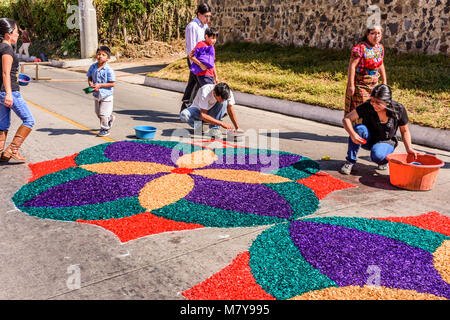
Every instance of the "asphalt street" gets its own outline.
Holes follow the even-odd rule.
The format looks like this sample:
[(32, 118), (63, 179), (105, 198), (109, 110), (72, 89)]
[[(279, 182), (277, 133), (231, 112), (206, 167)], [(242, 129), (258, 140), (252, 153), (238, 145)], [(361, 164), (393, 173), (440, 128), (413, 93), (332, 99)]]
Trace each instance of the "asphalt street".
[[(185, 299), (179, 293), (199, 283), (225, 267), (241, 252), (246, 251), (252, 242), (267, 226), (248, 228), (206, 228), (153, 235), (123, 243), (112, 233), (100, 227), (78, 223), (39, 219), (18, 211), (10, 199), (32, 174), (27, 165), (11, 163), (0, 167), (0, 174), (3, 192), (0, 207), (0, 285), (0, 299)], [(36, 120), (35, 128), (23, 145), (22, 154), (33, 163), (64, 157), (107, 141), (135, 139), (134, 125), (150, 125), (158, 128), (155, 140), (179, 139), (172, 134), (188, 130), (187, 125), (180, 122), (178, 114), (182, 94), (143, 86), (144, 75), (133, 75), (129, 71), (138, 73), (139, 67), (112, 64), (120, 76), (115, 88), (114, 113), (117, 119), (109, 137), (101, 138), (96, 136), (99, 124), (94, 112), (94, 99), (82, 91), (88, 84), (83, 73), (48, 67), (41, 68), (40, 76), (69, 81), (34, 81), (28, 86), (21, 89)], [(345, 160), (347, 136), (342, 128), (237, 105), (235, 109), (241, 129), (256, 133), (257, 141), (244, 140), (241, 144), (257, 143), (260, 148), (277, 149), (303, 155), (318, 162), (322, 170), (337, 178), (355, 184), (357, 188), (334, 192), (321, 201), (319, 209), (313, 216), (381, 217), (418, 215), (433, 211), (450, 216), (450, 152), (415, 145), (416, 151), (434, 154), (445, 162), (432, 191), (414, 192), (399, 189), (390, 185), (388, 173), (377, 171), (375, 165), (369, 162), (369, 151), (361, 150), (360, 161), (351, 176), (343, 176), (337, 171)], [(81, 277), (80, 287), (69, 286), (72, 268), (79, 268)], [(20, 125), (17, 116), (13, 115), (11, 133)], [(405, 152), (401, 142), (396, 152)], [(33, 74), (31, 67), (26, 72)]]

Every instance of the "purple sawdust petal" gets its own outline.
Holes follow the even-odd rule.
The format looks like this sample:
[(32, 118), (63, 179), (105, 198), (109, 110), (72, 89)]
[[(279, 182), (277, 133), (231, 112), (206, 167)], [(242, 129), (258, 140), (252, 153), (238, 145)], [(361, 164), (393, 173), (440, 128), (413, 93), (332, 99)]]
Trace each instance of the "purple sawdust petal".
[(138, 195), (140, 190), (150, 181), (164, 175), (166, 173), (160, 173), (155, 175), (124, 175), (96, 174), (78, 180), (74, 180), (58, 185), (47, 190), (25, 203), (24, 206), (29, 207), (67, 207), (108, 202), (122, 198), (136, 196)]
[(248, 154), (226, 155), (219, 156), (218, 160), (209, 166), (208, 166), (203, 169), (227, 169), (240, 170), (261, 171), (262, 169), (268, 171), (277, 170), (281, 168), (288, 167), (294, 164), (300, 160), (303, 157), (299, 155), (281, 154), (273, 154), (269, 155), (265, 153), (259, 154)]
[(250, 213), (264, 216), (277, 217), (285, 219), (289, 219), (292, 215), (292, 210), (290, 206), (283, 197), (273, 190), (263, 185), (214, 180), (195, 175), (192, 176), (195, 182), (195, 188), (184, 198), (188, 201), (226, 210), (231, 210), (244, 213)]
[(419, 292), (428, 293), (443, 297), (450, 298), (450, 285), (443, 281), (440, 275), (433, 267), (433, 257), (429, 252), (408, 245), (400, 241), (379, 235), (340, 226), (302, 221), (296, 221), (291, 224), (290, 230), (291, 238), (304, 258), (313, 266), (341, 286), (359, 285), (357, 286), (373, 285), (374, 272), (379, 272), (379, 285), (391, 288), (415, 290)]
[(135, 161), (152, 162), (171, 166), (175, 165), (174, 161), (178, 160), (178, 153), (176, 153), (177, 156), (172, 160), (172, 149), (162, 146), (150, 144), (131, 142), (133, 141), (119, 141), (121, 142), (114, 143), (110, 145), (105, 149), (104, 154), (106, 157), (113, 161)]

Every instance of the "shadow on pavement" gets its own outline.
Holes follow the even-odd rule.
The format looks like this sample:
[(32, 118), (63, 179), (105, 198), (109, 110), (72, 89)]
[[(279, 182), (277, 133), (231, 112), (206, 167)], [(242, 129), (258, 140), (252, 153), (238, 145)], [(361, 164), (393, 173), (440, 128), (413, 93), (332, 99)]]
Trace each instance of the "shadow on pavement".
[[(180, 128), (176, 128), (174, 129), (164, 129), (161, 134), (161, 136), (165, 136), (168, 137), (173, 136), (173, 135), (176, 130), (180, 130)], [(181, 128), (183, 129), (191, 135), (195, 134), (194, 133), (194, 129), (190, 128)]]
[(402, 189), (396, 187), (391, 184), (389, 178), (389, 174), (385, 175), (379, 174), (374, 174), (370, 175), (363, 175), (359, 180), (360, 183), (366, 186), (370, 187), (384, 190), (397, 191), (401, 191)]
[(178, 114), (167, 112), (162, 112), (151, 110), (119, 110), (114, 112), (118, 114), (129, 115), (133, 120), (140, 121), (159, 123), (168, 122), (175, 122), (179, 123), (181, 122)]
[[(324, 136), (311, 133), (301, 132), (280, 132), (278, 135), (280, 139), (284, 139), (300, 141), (304, 140), (321, 141), (339, 143), (347, 143), (348, 141), (348, 137), (342, 136), (327, 136), (329, 135)], [(269, 137), (276, 136), (275, 134), (271, 134), (269, 131), (266, 135)]]
[[(58, 135), (73, 135), (77, 134), (92, 135), (96, 135), (96, 134), (86, 130), (78, 129), (67, 129), (47, 128), (40, 128), (35, 131), (45, 132), (49, 132), (50, 137), (51, 136)], [(99, 129), (88, 129), (93, 131), (97, 131)]]

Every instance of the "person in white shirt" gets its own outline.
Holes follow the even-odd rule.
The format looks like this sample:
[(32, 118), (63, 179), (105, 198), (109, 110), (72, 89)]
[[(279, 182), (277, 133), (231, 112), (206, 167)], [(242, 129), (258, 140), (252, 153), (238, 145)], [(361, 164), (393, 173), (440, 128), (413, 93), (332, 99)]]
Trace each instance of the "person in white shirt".
[(221, 137), (220, 127), (230, 130), (234, 128), (232, 125), (222, 121), (226, 111), (227, 112), (236, 130), (240, 130), (233, 107), (235, 103), (234, 97), (232, 92), (227, 84), (222, 82), (215, 85), (213, 84), (207, 84), (199, 89), (196, 96), (193, 101), (192, 106), (189, 107), (180, 112), (180, 117), (181, 121), (187, 123), (195, 129), (202, 127), (202, 121), (209, 123), (210, 130), (206, 134), (213, 137)]
[[(197, 6), (197, 17), (192, 21), (188, 24), (185, 30), (185, 34), (186, 56), (188, 56), (194, 49), (198, 42), (206, 40), (205, 39), (204, 35), (211, 17), (211, 9), (208, 4), (204, 3)], [(182, 105), (180, 111), (181, 111), (188, 107), (191, 103), (199, 87), (196, 76), (191, 72), (190, 73), (188, 83), (185, 90), (182, 100)], [(187, 62), (190, 70), (192, 61), (187, 57)]]

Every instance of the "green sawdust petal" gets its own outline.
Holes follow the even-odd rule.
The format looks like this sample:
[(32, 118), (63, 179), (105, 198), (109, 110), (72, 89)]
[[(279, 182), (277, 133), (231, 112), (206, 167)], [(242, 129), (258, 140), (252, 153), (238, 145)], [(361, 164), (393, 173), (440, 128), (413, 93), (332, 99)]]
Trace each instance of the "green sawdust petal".
[(324, 218), (313, 218), (303, 219), (306, 221), (336, 225), (380, 235), (401, 241), (411, 246), (416, 247), (429, 252), (434, 253), (437, 248), (440, 247), (443, 241), (450, 239), (448, 236), (429, 230), (424, 229), (411, 225), (402, 223), (383, 220), (362, 218), (330, 217)]
[(285, 177), (295, 181), (298, 180), (307, 178), (310, 176), (315, 174), (320, 171), (320, 167), (318, 163), (306, 157), (302, 157), (298, 162), (288, 167), (278, 169), (268, 173), (270, 173)]
[(311, 266), (300, 253), (298, 249), (291, 240), (288, 223), (284, 223), (275, 226), (261, 233), (253, 243), (249, 249), (250, 255), (250, 267), (256, 281), (264, 290), (276, 298), (286, 300), (310, 291), (319, 290), (330, 287), (339, 287), (336, 283), (316, 269)]
[(105, 149), (109, 146), (115, 142), (109, 142), (111, 143), (106, 143), (102, 144), (89, 148), (86, 149), (82, 151), (75, 157), (75, 161), (78, 166), (90, 164), (100, 163), (107, 162), (112, 162), (112, 160), (108, 159), (104, 154)]
[(113, 218), (118, 219), (135, 215), (146, 211), (139, 203), (138, 197), (128, 197), (112, 201), (95, 204), (67, 207), (27, 207), (23, 206), (19, 207), (21, 211), (43, 219), (50, 219), (66, 221), (75, 221), (79, 219), (86, 220), (105, 220)]
[(264, 185), (280, 194), (290, 205), (293, 213), (292, 220), (308, 215), (313, 214), (318, 208), (319, 204), (319, 200), (313, 190), (303, 185), (296, 182), (289, 182), (285, 183), (281, 183), (265, 184)]
[(12, 200), (17, 207), (21, 206), (21, 205), (35, 197), (41, 193), (55, 186), (74, 180), (81, 179), (96, 173), (84, 169), (79, 167), (73, 167), (66, 169), (45, 175), (23, 186), (16, 192), (12, 198)]
[(254, 214), (221, 209), (199, 204), (183, 199), (177, 201), (177, 202), (156, 210), (152, 210), (152, 213), (158, 216), (180, 222), (193, 223), (202, 225), (206, 227), (246, 227), (279, 223), (285, 221), (283, 218), (262, 216)]

